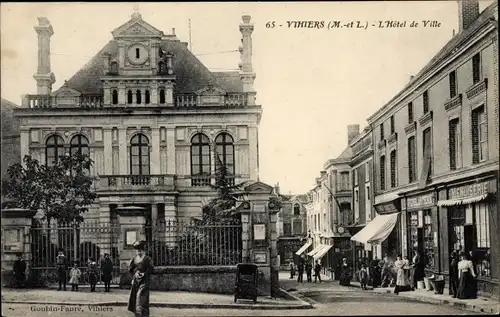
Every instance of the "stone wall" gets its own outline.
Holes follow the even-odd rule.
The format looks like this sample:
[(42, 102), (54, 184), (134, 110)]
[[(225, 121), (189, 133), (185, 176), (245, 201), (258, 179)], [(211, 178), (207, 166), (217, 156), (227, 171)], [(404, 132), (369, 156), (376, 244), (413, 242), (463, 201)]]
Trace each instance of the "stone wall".
[[(155, 267), (150, 281), (151, 283), (150, 290), (195, 292), (225, 294), (234, 294), (236, 275), (236, 266), (178, 266), (174, 267)], [(259, 296), (266, 296), (270, 294), (269, 272), (269, 268), (259, 268)], [(125, 273), (120, 277), (120, 288), (130, 288), (131, 278), (131, 274)]]

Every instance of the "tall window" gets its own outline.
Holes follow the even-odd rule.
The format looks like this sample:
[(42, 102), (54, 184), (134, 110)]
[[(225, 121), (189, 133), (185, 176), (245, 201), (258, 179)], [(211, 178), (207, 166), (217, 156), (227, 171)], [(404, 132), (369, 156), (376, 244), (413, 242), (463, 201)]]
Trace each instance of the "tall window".
[(473, 81), (474, 84), (480, 81), (481, 77), (481, 57), (480, 53), (478, 53), (473, 56), (472, 61)]
[(393, 188), (396, 187), (396, 152), (394, 149), (390, 154), (390, 174), (391, 180), (390, 180), (392, 189)]
[(200, 133), (192, 137), (191, 144), (191, 174), (194, 176), (207, 176), (211, 174), (210, 144), (209, 139), (206, 135)]
[(127, 102), (128, 104), (132, 104), (133, 102), (133, 94), (131, 90), (128, 90), (127, 95)]
[(385, 189), (385, 157), (384, 155), (380, 157), (380, 190), (384, 191)]
[(287, 222), (285, 222), (284, 224), (283, 222), (284, 236), (291, 236), (292, 234), (292, 228), (291, 223)]
[(142, 134), (137, 134), (131, 139), (130, 148), (130, 170), (132, 175), (150, 175), (150, 163), (149, 142), (148, 138)]
[(294, 215), (298, 216), (299, 214), (300, 216), (300, 206), (299, 204), (295, 204), (294, 207)]
[(293, 223), (293, 235), (300, 235), (302, 232), (302, 221), (300, 220), (294, 220)]
[(89, 155), (89, 142), (87, 138), (85, 136), (81, 135), (76, 135), (71, 139), (70, 146), (70, 155), (72, 156), (77, 153), (81, 154), (82, 155)]
[(369, 162), (366, 162), (365, 165), (365, 182), (369, 182), (370, 180), (370, 169)]
[(338, 189), (341, 190), (349, 190), (349, 172), (340, 172), (340, 179), (338, 185)]
[(116, 105), (117, 103), (118, 105), (118, 91), (116, 90), (112, 90), (112, 104)]
[(484, 111), (484, 105), (472, 111), (472, 154), (473, 164), (486, 160), (487, 156), (487, 130), (486, 119)]
[(138, 48), (136, 48), (135, 52), (136, 58), (140, 58), (140, 49)]
[(62, 137), (58, 135), (52, 135), (47, 139), (46, 144), (46, 151), (45, 156), (46, 160), (45, 165), (50, 166), (56, 165), (59, 160), (59, 158), (65, 154), (64, 147), (64, 141)]
[(457, 94), (457, 86), (456, 77), (456, 73), (455, 71), (451, 71), (449, 75), (450, 96), (450, 98), (454, 98)]
[(380, 125), (380, 139), (383, 140), (384, 140), (384, 127), (383, 123), (381, 124)]
[(354, 185), (357, 186), (358, 184), (358, 169), (354, 169)]
[(145, 92), (145, 104), (150, 104), (150, 92), (151, 91), (147, 90)]
[(455, 170), (457, 166), (458, 148), (458, 127), (459, 119), (457, 118), (452, 120), (449, 123), (449, 158), (450, 170)]
[(235, 175), (234, 152), (233, 138), (229, 134), (225, 133), (220, 133), (217, 137), (215, 141), (216, 145), (216, 155), (218, 155), (222, 162), (226, 167), (229, 175)]
[(472, 205), (474, 210), (474, 221), (477, 238), (476, 250), (477, 252), (479, 262), (478, 272), (480, 276), (487, 277), (491, 277), (491, 269), (490, 246), (491, 239), (490, 234), (490, 226), (488, 208), (487, 204), (481, 203), (477, 203)]
[(423, 94), (423, 110), (424, 114), (428, 113), (429, 111), (429, 101), (428, 90), (425, 90)]
[(391, 116), (390, 119), (390, 128), (391, 136), (395, 131), (395, 125), (394, 116)]
[(158, 103), (163, 104), (165, 104), (166, 101), (164, 100), (166, 100), (165, 95), (165, 90), (163, 89), (161, 89), (159, 95), (160, 102)]
[(136, 92), (136, 96), (137, 104), (141, 104), (142, 102), (142, 94), (140, 90), (137, 90)]
[[(431, 129), (430, 127), (423, 131), (423, 156), (424, 160), (427, 159), (431, 160), (432, 158), (432, 144), (431, 133)], [(430, 160), (429, 162), (429, 170), (428, 175), (432, 175), (432, 164)]]
[(408, 173), (409, 183), (413, 182), (417, 179), (416, 174), (416, 147), (415, 138), (416, 137), (412, 136), (408, 139)]
[(411, 101), (408, 105), (408, 122), (409, 124), (413, 122), (414, 122), (413, 105), (413, 104)]
[(366, 199), (368, 200), (372, 199), (370, 197), (370, 186), (366, 186)]

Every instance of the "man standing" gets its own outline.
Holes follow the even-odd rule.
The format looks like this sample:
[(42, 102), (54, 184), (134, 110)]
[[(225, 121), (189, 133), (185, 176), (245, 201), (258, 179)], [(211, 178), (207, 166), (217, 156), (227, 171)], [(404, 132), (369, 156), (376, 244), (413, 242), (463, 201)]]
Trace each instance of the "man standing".
[(315, 276), (314, 282), (316, 283), (318, 279), (321, 284), (321, 278), (320, 273), (321, 269), (321, 265), (319, 260), (317, 260), (314, 268)]
[(112, 278), (113, 264), (110, 258), (108, 253), (106, 253), (105, 252), (103, 261), (101, 262), (102, 278), (103, 283), (104, 281), (105, 288), (105, 292), (109, 292), (110, 290), (110, 283)]
[(382, 271), (381, 273), (382, 285), (380, 285), (384, 288), (389, 286), (390, 282), (390, 261), (388, 255), (386, 254), (383, 260), (382, 259), (379, 265), (380, 266)]
[(27, 266), (25, 261), (22, 257), (22, 253), (18, 253), (16, 254), (18, 258), (14, 263), (13, 268), (15, 280), (16, 283), (15, 286), (20, 288), (24, 286), (24, 284), (26, 276), (26, 268)]
[(91, 259), (90, 257), (88, 264), (88, 273), (90, 285), (90, 290), (91, 292), (95, 292), (95, 286), (96, 288), (98, 270), (97, 268), (97, 264), (92, 257)]
[(308, 260), (306, 264), (305, 269), (307, 277), (307, 282), (311, 283), (312, 281), (312, 270), (313, 266), (310, 260)]
[(290, 279), (294, 279), (295, 271), (295, 266), (293, 261), (290, 261), (289, 267), (290, 269)]
[(304, 264), (303, 258), (302, 260), (301, 258), (298, 266), (298, 283), (303, 283)]
[(66, 291), (66, 281), (67, 261), (66, 257), (65, 257), (63, 249), (59, 249), (58, 254), (56, 258), (56, 265), (58, 276), (58, 280), (59, 286), (58, 291), (61, 291), (63, 285), (64, 287), (64, 291)]

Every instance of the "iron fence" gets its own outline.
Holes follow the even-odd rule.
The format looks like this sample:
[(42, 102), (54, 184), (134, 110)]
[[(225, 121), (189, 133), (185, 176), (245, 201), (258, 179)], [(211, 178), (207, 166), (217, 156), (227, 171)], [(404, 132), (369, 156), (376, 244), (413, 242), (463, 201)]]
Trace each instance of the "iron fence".
[(120, 273), (124, 268), (120, 266), (120, 260), (125, 260), (134, 253), (128, 237), (128, 232), (137, 232), (137, 238), (146, 241), (146, 253), (152, 258), (154, 266), (174, 266), (235, 265), (241, 261), (242, 246), (241, 235), (241, 225), (238, 220), (227, 221), (223, 223), (202, 221), (198, 219), (189, 218), (180, 220), (176, 219), (158, 221), (154, 225), (149, 222), (145, 224), (134, 224), (120, 225), (116, 223), (96, 223), (86, 222), (78, 224), (39, 224), (31, 227), (31, 258), (30, 269), (35, 277), (50, 283), (57, 281), (56, 266), (56, 259), (59, 249), (63, 250), (68, 262), (68, 273), (75, 260), (82, 273), (80, 283), (88, 284), (87, 261), (91, 258), (97, 262), (99, 267), (105, 253), (109, 254), (113, 264), (113, 283), (119, 283)]

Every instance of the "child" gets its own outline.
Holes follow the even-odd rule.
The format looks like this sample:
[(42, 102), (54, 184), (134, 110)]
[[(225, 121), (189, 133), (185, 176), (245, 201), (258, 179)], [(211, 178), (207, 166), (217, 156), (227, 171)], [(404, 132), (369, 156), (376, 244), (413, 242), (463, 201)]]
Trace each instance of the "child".
[(78, 262), (74, 260), (73, 267), (70, 271), (70, 280), (69, 282), (72, 286), (72, 291), (78, 291), (79, 277), (80, 279), (81, 273), (81, 272), (79, 268), (78, 267)]
[(66, 291), (66, 278), (67, 262), (66, 258), (62, 249), (58, 249), (58, 255), (56, 258), (56, 262), (58, 277), (59, 286), (58, 290), (61, 291), (63, 285), (64, 287), (64, 291)]
[(366, 286), (368, 281), (368, 273), (367, 269), (366, 264), (362, 264), (361, 268), (359, 272), (359, 277), (361, 288), (362, 290), (366, 290)]
[(91, 292), (95, 292), (96, 285), (97, 281), (97, 277), (98, 271), (97, 264), (92, 257), (91, 259), (90, 257), (88, 264), (88, 273), (91, 291)]

